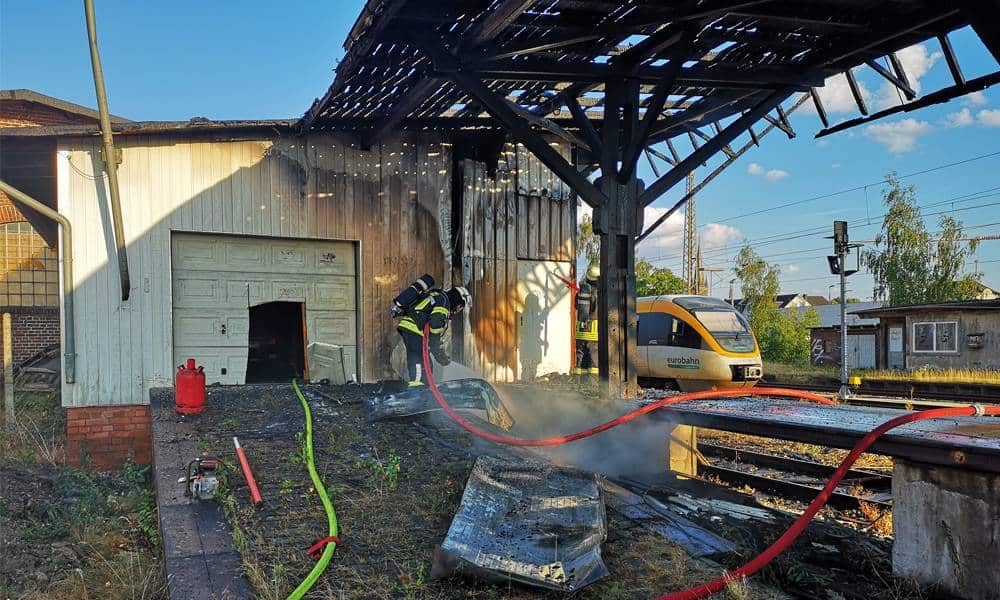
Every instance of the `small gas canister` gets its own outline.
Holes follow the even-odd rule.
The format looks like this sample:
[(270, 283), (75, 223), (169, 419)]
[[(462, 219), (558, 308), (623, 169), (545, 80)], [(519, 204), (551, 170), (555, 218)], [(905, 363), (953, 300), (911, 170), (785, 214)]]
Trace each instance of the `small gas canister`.
[(175, 384), (175, 392), (176, 412), (183, 414), (194, 414), (203, 412), (205, 407), (205, 384), (206, 380), (202, 365), (197, 367), (194, 359), (188, 359), (186, 364), (178, 367)]

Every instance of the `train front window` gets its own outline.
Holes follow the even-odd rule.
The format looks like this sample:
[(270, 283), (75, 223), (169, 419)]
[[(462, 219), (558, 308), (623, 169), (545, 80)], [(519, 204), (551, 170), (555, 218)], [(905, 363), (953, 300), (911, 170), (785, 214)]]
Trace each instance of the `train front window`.
[(735, 310), (728, 304), (719, 299), (699, 297), (677, 298), (674, 302), (689, 311), (712, 335), (715, 339), (725, 350), (733, 352), (752, 352), (757, 348), (747, 322), (739, 312)]

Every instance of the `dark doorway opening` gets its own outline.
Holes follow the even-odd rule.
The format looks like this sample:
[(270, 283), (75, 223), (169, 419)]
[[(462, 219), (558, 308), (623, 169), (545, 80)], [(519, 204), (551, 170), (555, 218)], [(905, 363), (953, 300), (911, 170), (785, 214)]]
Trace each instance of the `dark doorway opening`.
[(249, 346), (246, 383), (286, 382), (292, 378), (303, 378), (305, 371), (305, 341), (304, 304), (291, 302), (271, 302), (249, 308)]

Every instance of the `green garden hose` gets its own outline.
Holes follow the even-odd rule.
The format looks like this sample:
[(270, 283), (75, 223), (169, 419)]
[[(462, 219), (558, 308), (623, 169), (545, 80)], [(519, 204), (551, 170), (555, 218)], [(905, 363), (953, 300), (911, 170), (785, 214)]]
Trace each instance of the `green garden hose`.
[[(325, 510), (328, 520), (329, 537), (334, 537), (338, 536), (338, 524), (335, 512), (326, 490), (315, 468), (313, 445), (311, 412), (308, 404), (298, 386), (297, 381), (293, 378), (292, 386), (305, 412), (306, 432), (306, 457), (308, 471), (314, 487), (320, 498)], [(336, 547), (336, 542), (332, 541), (326, 544), (318, 561), (311, 571), (292, 593), (288, 596), (288, 600), (299, 600), (309, 591), (325, 570), (332, 558)]]

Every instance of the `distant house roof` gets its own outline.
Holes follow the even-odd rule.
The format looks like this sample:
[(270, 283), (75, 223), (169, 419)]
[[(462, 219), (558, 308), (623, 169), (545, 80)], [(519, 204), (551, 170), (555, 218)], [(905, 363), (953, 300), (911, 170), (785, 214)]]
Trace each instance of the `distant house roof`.
[[(875, 302), (847, 303), (847, 327), (874, 326), (879, 324), (879, 318), (863, 317), (858, 313), (872, 309), (879, 309), (883, 303)], [(840, 304), (828, 303), (824, 305), (805, 307), (791, 307), (783, 310), (793, 310), (802, 313), (809, 310), (815, 310), (819, 316), (820, 322), (819, 328), (840, 327)]]
[[(12, 89), (10, 90), (0, 90), (0, 111), (2, 111), (2, 103), (9, 102), (28, 102), (42, 105), (71, 114), (99, 121), (99, 112), (80, 105), (53, 97), (28, 89)], [(111, 123), (128, 123), (132, 121), (122, 117), (110, 115)]]
[(976, 300), (930, 303), (911, 305), (905, 305), (870, 309), (859, 312), (865, 317), (878, 317), (899, 316), (915, 312), (966, 310), (1000, 310), (1000, 298), (990, 300)]
[(805, 298), (811, 306), (820, 306), (829, 305), (830, 301), (826, 298), (822, 296), (818, 295), (806, 295)]

